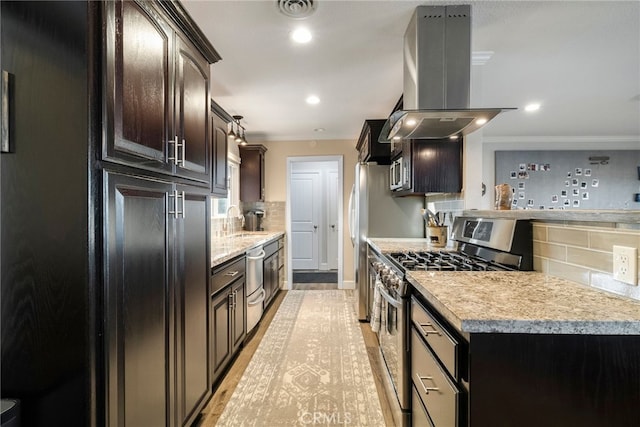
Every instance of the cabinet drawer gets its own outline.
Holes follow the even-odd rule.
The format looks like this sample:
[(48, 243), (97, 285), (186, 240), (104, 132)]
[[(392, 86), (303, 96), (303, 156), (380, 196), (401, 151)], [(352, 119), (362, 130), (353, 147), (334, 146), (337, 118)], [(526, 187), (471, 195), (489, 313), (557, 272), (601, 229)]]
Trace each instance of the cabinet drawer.
[(265, 258), (269, 257), (279, 249), (278, 241), (274, 241), (264, 246)]
[(221, 266), (214, 268), (213, 275), (211, 282), (211, 294), (213, 295), (234, 281), (244, 276), (245, 272), (245, 257), (241, 257)]
[(456, 380), (460, 378), (459, 348), (460, 346), (457, 340), (450, 335), (446, 330), (427, 310), (422, 304), (412, 297), (411, 314), (412, 321), (419, 334), (429, 345), (437, 357), (450, 373)]
[(432, 422), (435, 427), (454, 427), (460, 425), (459, 411), (461, 400), (461, 394), (459, 390), (442, 369), (420, 337), (416, 329), (412, 326), (411, 343), (411, 361), (412, 381), (418, 393), (420, 399), (423, 403)]
[(414, 384), (412, 387), (412, 395), (411, 418), (411, 427), (434, 427), (428, 415), (423, 403), (420, 398), (417, 390)]

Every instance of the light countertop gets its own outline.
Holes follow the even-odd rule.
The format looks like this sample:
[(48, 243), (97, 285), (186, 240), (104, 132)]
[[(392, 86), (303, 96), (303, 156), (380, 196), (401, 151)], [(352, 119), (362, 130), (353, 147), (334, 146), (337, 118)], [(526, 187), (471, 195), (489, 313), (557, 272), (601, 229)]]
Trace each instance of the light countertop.
[(266, 244), (273, 240), (283, 236), (285, 232), (279, 231), (264, 231), (254, 232), (245, 231), (226, 237), (213, 237), (211, 240), (211, 269), (235, 257), (243, 254), (248, 250), (254, 247)]
[[(407, 279), (452, 325), (464, 334), (475, 333), (572, 334), (615, 335), (640, 335), (640, 302), (563, 279), (537, 272), (433, 272), (416, 271), (407, 273)], [(376, 249), (384, 254), (401, 247), (405, 250), (416, 250), (423, 244), (413, 239), (373, 239), (369, 241)]]

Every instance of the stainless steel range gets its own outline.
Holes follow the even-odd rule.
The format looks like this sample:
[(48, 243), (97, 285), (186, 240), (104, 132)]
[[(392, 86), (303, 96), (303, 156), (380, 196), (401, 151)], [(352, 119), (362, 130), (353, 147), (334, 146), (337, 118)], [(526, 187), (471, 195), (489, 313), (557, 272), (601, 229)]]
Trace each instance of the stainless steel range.
[(406, 272), (418, 270), (437, 271), (515, 271), (532, 269), (532, 229), (529, 221), (512, 219), (459, 217), (454, 220), (452, 238), (457, 246), (454, 250), (414, 251), (393, 252), (382, 255), (370, 249), (368, 254), (370, 282), (381, 296), (380, 319), (378, 338), (386, 373), (383, 377), (388, 398), (392, 404), (394, 419), (398, 426), (410, 426), (411, 388), (408, 336), (410, 321), (410, 288), (405, 278)]

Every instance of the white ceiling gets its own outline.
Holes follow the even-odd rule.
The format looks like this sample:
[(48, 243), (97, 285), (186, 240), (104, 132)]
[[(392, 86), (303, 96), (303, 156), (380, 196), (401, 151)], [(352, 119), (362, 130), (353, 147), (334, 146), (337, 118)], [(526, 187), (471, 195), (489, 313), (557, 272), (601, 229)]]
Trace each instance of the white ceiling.
[[(494, 51), (486, 65), (472, 65), (472, 107), (517, 107), (518, 111), (504, 113), (484, 127), (484, 137), (611, 136), (640, 138), (640, 1), (466, 1), (462, 2), (317, 0), (317, 11), (305, 20), (294, 20), (279, 13), (276, 0), (248, 1), (181, 1), (223, 58), (212, 66), (212, 96), (228, 113), (243, 115), (248, 141), (347, 139), (357, 139), (364, 119), (386, 118), (402, 93), (402, 39), (411, 15), (418, 4), (472, 4), (472, 51)], [(290, 31), (300, 25), (308, 26), (314, 38), (308, 45), (294, 45), (289, 38)], [(537, 113), (524, 113), (523, 106), (534, 101), (543, 104)], [(320, 105), (308, 106), (304, 100), (311, 92), (321, 98)], [(325, 132), (313, 132), (317, 128), (324, 128)]]

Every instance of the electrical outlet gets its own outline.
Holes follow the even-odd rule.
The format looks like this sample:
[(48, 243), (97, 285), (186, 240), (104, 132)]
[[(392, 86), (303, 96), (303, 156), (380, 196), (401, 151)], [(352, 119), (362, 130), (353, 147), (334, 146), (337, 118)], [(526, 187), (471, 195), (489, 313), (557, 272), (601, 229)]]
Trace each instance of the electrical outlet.
[(638, 254), (636, 248), (620, 246), (613, 245), (613, 273), (614, 279), (633, 285), (637, 285), (637, 279), (638, 273), (637, 264)]

